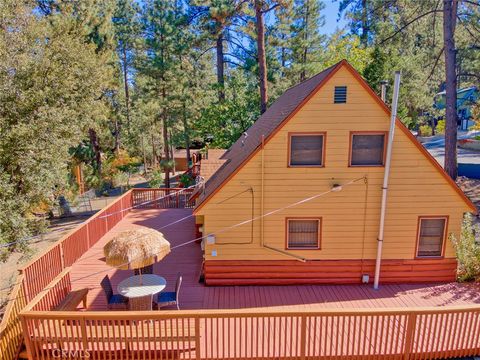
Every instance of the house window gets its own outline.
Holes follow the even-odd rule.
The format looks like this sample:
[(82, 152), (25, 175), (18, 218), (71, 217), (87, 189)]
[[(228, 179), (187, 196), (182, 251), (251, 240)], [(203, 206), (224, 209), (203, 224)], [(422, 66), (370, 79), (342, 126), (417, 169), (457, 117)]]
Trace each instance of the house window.
[(334, 103), (337, 104), (342, 103), (346, 103), (347, 101), (347, 87), (345, 86), (336, 86), (334, 90)]
[(350, 162), (350, 166), (384, 166), (385, 148), (385, 133), (370, 133), (368, 134), (352, 133), (351, 137)]
[(320, 236), (321, 218), (315, 219), (287, 219), (287, 249), (320, 249)]
[(417, 257), (440, 257), (443, 253), (443, 247), (445, 236), (447, 221), (446, 217), (433, 218), (421, 217), (419, 219), (418, 240)]
[(325, 140), (324, 142), (325, 134), (296, 134), (294, 135), (290, 135), (290, 147), (289, 166), (323, 166), (324, 146)]

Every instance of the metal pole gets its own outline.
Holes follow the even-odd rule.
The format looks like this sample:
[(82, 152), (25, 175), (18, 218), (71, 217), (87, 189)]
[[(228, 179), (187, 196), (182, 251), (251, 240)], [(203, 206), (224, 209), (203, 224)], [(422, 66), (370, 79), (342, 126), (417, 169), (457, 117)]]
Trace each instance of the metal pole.
[(381, 98), (384, 103), (386, 102), (386, 89), (388, 82), (386, 80), (382, 80), (380, 83), (381, 87)]
[(394, 90), (393, 95), (389, 134), (388, 138), (386, 159), (383, 184), (382, 189), (382, 197), (379, 230), (377, 241), (377, 252), (374, 282), (374, 289), (378, 289), (379, 285), (382, 251), (384, 236), (384, 229), (386, 210), (386, 206), (388, 189), (388, 185), (392, 151), (396, 118), (397, 113), (399, 92), (401, 72), (396, 70), (395, 75)]

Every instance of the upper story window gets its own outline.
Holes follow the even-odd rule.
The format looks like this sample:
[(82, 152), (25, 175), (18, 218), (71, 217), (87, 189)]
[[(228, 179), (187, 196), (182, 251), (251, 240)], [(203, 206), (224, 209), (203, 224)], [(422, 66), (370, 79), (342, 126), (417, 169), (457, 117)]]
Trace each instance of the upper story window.
[(417, 257), (439, 257), (443, 256), (443, 249), (447, 223), (447, 217), (419, 217), (418, 236)]
[(289, 166), (310, 167), (320, 167), (324, 166), (324, 157), (325, 135), (324, 133), (313, 133), (309, 134), (289, 134)]
[(335, 86), (334, 93), (334, 103), (337, 104), (342, 103), (346, 103), (347, 101), (347, 86)]
[(350, 166), (384, 166), (385, 154), (386, 133), (382, 132), (380, 133), (351, 133)]
[(320, 241), (321, 221), (320, 217), (315, 219), (287, 219), (287, 249), (320, 249)]

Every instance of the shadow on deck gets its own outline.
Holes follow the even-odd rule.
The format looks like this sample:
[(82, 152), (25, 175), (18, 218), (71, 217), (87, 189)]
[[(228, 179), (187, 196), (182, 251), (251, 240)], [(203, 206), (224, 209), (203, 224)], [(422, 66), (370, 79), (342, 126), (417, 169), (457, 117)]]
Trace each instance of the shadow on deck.
[[(192, 243), (173, 249), (168, 256), (154, 266), (154, 273), (165, 277), (167, 281), (167, 290), (172, 292), (178, 272), (183, 275), (184, 280), (180, 293), (180, 308), (185, 309), (229, 309), (271, 307), (316, 310), (324, 308), (375, 308), (472, 305), (480, 303), (480, 287), (475, 284), (462, 284), (452, 283), (446, 284), (384, 285), (378, 290), (373, 290), (372, 285), (315, 285), (285, 286), (220, 286), (208, 287), (199, 282), (202, 260), (200, 244)], [(191, 209), (142, 209), (132, 211), (108, 233), (82, 256), (72, 267), (71, 278), (73, 288), (89, 288), (88, 303), (89, 310), (106, 310), (106, 300), (99, 283), (107, 273), (111, 278), (115, 290), (119, 282), (133, 274), (132, 270), (115, 270), (104, 263), (103, 247), (116, 233), (139, 226), (144, 226), (161, 231), (174, 247), (195, 239), (194, 220)], [(186, 219), (171, 226), (165, 226), (186, 217)]]

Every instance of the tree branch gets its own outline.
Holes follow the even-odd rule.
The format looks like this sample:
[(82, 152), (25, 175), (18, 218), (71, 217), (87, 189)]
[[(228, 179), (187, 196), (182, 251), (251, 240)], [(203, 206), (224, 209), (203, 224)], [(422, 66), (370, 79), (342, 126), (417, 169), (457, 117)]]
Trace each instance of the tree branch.
[(256, 58), (256, 55), (251, 51), (245, 48), (244, 46), (237, 42), (232, 40), (234, 38), (229, 38), (231, 39), (225, 39), (226, 41), (231, 43), (235, 45), (245, 52), (247, 55), (254, 59)]
[(240, 56), (230, 53), (225, 53), (224, 56), (230, 56), (237, 59), (238, 60), (243, 61), (245, 60), (240, 57)]
[(432, 10), (420, 15), (409, 21), (403, 26), (387, 37), (379, 42), (380, 45), (390, 40), (398, 34), (402, 32), (404, 30), (410, 25), (420, 19), (424, 17), (433, 13), (440, 12), (442, 12), (442, 10)]
[(472, 1), (468, 0), (457, 0), (460, 2), (471, 4), (471, 5), (480, 6), (480, 3), (476, 3)]
[(480, 42), (480, 40), (475, 36), (467, 25), (461, 18), (457, 16), (458, 21), (463, 27), (470, 35), (475, 41), (476, 42)]
[(234, 65), (241, 68), (245, 68), (244, 65), (237, 63), (227, 59), (225, 59), (224, 62), (227, 63)]
[(432, 77), (435, 70), (438, 64), (439, 60), (441, 56), (444, 52), (444, 48), (443, 46), (441, 50), (438, 54), (436, 58), (433, 66), (429, 74), (424, 82), (425, 83)]
[(215, 48), (215, 46), (211, 46), (213, 47), (210, 47), (203, 51), (198, 57), (194, 58), (196, 63), (205, 53), (206, 53), (211, 50)]
[(262, 14), (265, 14), (269, 12), (279, 6), (281, 5), (278, 3), (276, 3), (276, 4), (265, 10), (262, 10)]
[(479, 79), (480, 79), (480, 75), (475, 74), (471, 73), (460, 73), (456, 76), (458, 77), (462, 76), (467, 77), (473, 77)]

